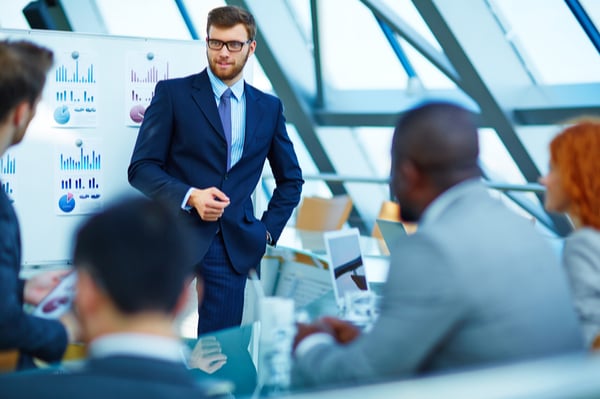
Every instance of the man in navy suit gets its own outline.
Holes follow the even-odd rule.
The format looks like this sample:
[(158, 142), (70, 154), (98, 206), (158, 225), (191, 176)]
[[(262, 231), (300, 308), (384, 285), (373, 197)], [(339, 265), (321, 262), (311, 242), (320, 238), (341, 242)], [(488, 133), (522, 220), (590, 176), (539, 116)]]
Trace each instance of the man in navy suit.
[[(207, 17), (207, 57), (209, 67), (197, 74), (183, 78), (161, 81), (156, 86), (155, 95), (145, 114), (128, 171), (129, 182), (146, 195), (167, 201), (191, 227), (196, 245), (197, 272), (204, 278), (204, 299), (199, 308), (198, 334), (241, 325), (245, 286), (249, 270), (258, 268), (267, 244), (275, 245), (293, 210), (299, 201), (303, 180), (295, 151), (286, 130), (282, 103), (278, 98), (261, 92), (243, 80), (243, 68), (255, 49), (256, 24), (252, 15), (241, 8), (226, 6), (213, 9)], [(259, 181), (267, 159), (277, 184), (266, 210), (260, 219), (255, 218), (251, 196)], [(221, 118), (219, 106), (226, 107)]]

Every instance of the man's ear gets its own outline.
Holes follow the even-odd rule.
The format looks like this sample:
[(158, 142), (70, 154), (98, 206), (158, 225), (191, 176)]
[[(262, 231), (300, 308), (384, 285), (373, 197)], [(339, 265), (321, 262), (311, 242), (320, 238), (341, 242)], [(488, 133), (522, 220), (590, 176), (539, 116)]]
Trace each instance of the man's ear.
[(412, 189), (419, 186), (420, 183), (422, 183), (422, 173), (414, 163), (410, 160), (403, 160), (400, 166), (401, 173), (405, 182), (406, 186)]
[[(190, 298), (190, 286), (194, 278), (190, 278), (185, 280), (180, 294), (174, 309), (174, 314), (175, 316), (183, 312), (187, 306)], [(198, 294), (202, 296), (202, 293)]]
[(84, 269), (79, 269), (77, 272), (76, 297), (75, 303), (78, 311), (81, 314), (93, 314), (98, 307), (102, 293), (89, 273)]
[(14, 113), (12, 117), (12, 121), (13, 125), (17, 127), (22, 128), (29, 122), (29, 117), (31, 109), (31, 106), (28, 101), (21, 101), (15, 108)]

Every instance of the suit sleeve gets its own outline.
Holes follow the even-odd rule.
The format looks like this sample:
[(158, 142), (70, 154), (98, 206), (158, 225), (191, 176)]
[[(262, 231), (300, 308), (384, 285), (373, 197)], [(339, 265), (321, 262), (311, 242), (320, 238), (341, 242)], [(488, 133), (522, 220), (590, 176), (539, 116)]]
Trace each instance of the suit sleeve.
[(275, 180), (276, 187), (266, 210), (261, 219), (269, 232), (274, 243), (276, 243), (281, 233), (292, 213), (294, 209), (300, 201), (301, 189), (304, 182), (302, 178), (302, 174), (293, 145), (287, 133), (282, 103), (278, 100), (277, 118), (276, 129), (267, 158)]
[(465, 306), (460, 294), (457, 283), (448, 267), (440, 262), (444, 254), (424, 238), (415, 236), (401, 241), (394, 253), (403, 254), (401, 258), (392, 259), (388, 280), (385, 287), (379, 317), (372, 330), (348, 345), (330, 344), (321, 344), (312, 348), (301, 357), (296, 359), (293, 376), (295, 381), (307, 385), (317, 385), (372, 381), (409, 376), (419, 371), (440, 342), (449, 335), (465, 313)]
[(179, 208), (190, 186), (171, 176), (165, 170), (168, 159), (173, 126), (173, 106), (168, 86), (165, 81), (161, 81), (156, 84), (155, 94), (150, 105), (145, 113), (143, 122), (140, 128), (128, 170), (128, 179), (131, 185), (149, 197), (162, 200), (175, 207)]
[[(15, 254), (14, 241), (10, 239), (11, 234), (6, 234), (0, 242), (0, 293), (2, 293), (2, 300), (0, 300), (0, 350), (18, 349), (21, 353), (36, 357), (49, 362), (61, 360), (67, 344), (67, 334), (61, 323), (55, 320), (47, 320), (26, 314), (23, 309), (23, 280), (19, 279), (19, 259)], [(11, 230), (10, 224), (15, 222), (3, 211), (0, 216), (0, 225), (5, 227), (0, 229), (5, 233)]]

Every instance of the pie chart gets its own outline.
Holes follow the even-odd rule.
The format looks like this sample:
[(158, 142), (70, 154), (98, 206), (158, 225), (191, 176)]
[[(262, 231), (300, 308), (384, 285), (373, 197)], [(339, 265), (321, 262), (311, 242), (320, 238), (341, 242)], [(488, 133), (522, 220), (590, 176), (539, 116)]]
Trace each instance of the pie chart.
[(141, 123), (142, 122), (144, 118), (145, 108), (143, 105), (137, 104), (132, 107), (130, 111), (130, 117), (133, 121), (137, 123)]
[(70, 119), (70, 114), (68, 106), (64, 105), (57, 107), (54, 112), (54, 118), (57, 123), (63, 125), (67, 123)]
[(60, 197), (58, 205), (61, 210), (66, 213), (70, 213), (75, 207), (75, 201), (74, 197), (72, 193), (68, 193)]

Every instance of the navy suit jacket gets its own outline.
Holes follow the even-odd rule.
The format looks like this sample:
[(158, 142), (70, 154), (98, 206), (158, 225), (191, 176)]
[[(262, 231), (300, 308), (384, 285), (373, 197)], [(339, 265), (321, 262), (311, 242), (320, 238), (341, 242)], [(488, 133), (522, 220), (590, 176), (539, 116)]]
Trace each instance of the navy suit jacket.
[[(266, 248), (267, 229), (275, 243), (299, 200), (303, 182), (299, 165), (286, 129), (282, 103), (278, 98), (264, 93), (245, 82), (246, 112), (245, 138), (242, 158), (227, 172), (227, 146), (213, 91), (206, 70), (198, 74), (182, 78), (165, 80), (157, 83), (154, 97), (144, 116), (128, 171), (129, 182), (146, 195), (167, 201), (174, 209), (180, 208), (187, 191), (192, 187), (203, 189), (213, 186), (224, 192), (231, 200), (219, 222), (204, 222), (193, 208), (190, 212), (180, 211), (181, 216), (192, 229), (197, 247), (197, 262), (203, 258), (219, 226), (230, 258), (237, 272), (247, 273), (250, 268), (257, 268)], [(251, 195), (257, 186), (267, 159), (277, 184), (267, 208), (259, 221), (255, 216)]]
[(21, 262), (21, 242), (18, 221), (12, 205), (4, 192), (0, 192), (0, 318), (0, 350), (19, 350), (21, 356), (20, 363), (21, 368), (33, 365), (31, 357), (36, 357), (46, 361), (57, 361), (61, 359), (67, 344), (67, 334), (61, 323), (55, 320), (47, 320), (26, 314), (23, 310), (23, 295), (24, 283), (19, 277)]
[(128, 398), (161, 399), (201, 399), (208, 396), (215, 397), (219, 396), (216, 392), (212, 392), (212, 384), (200, 385), (183, 365), (172, 362), (132, 356), (110, 356), (104, 358), (92, 359), (87, 362), (82, 369), (72, 373), (28, 372), (7, 374), (0, 377), (0, 397), (15, 399), (41, 398), (52, 399), (87, 398), (85, 399)]

